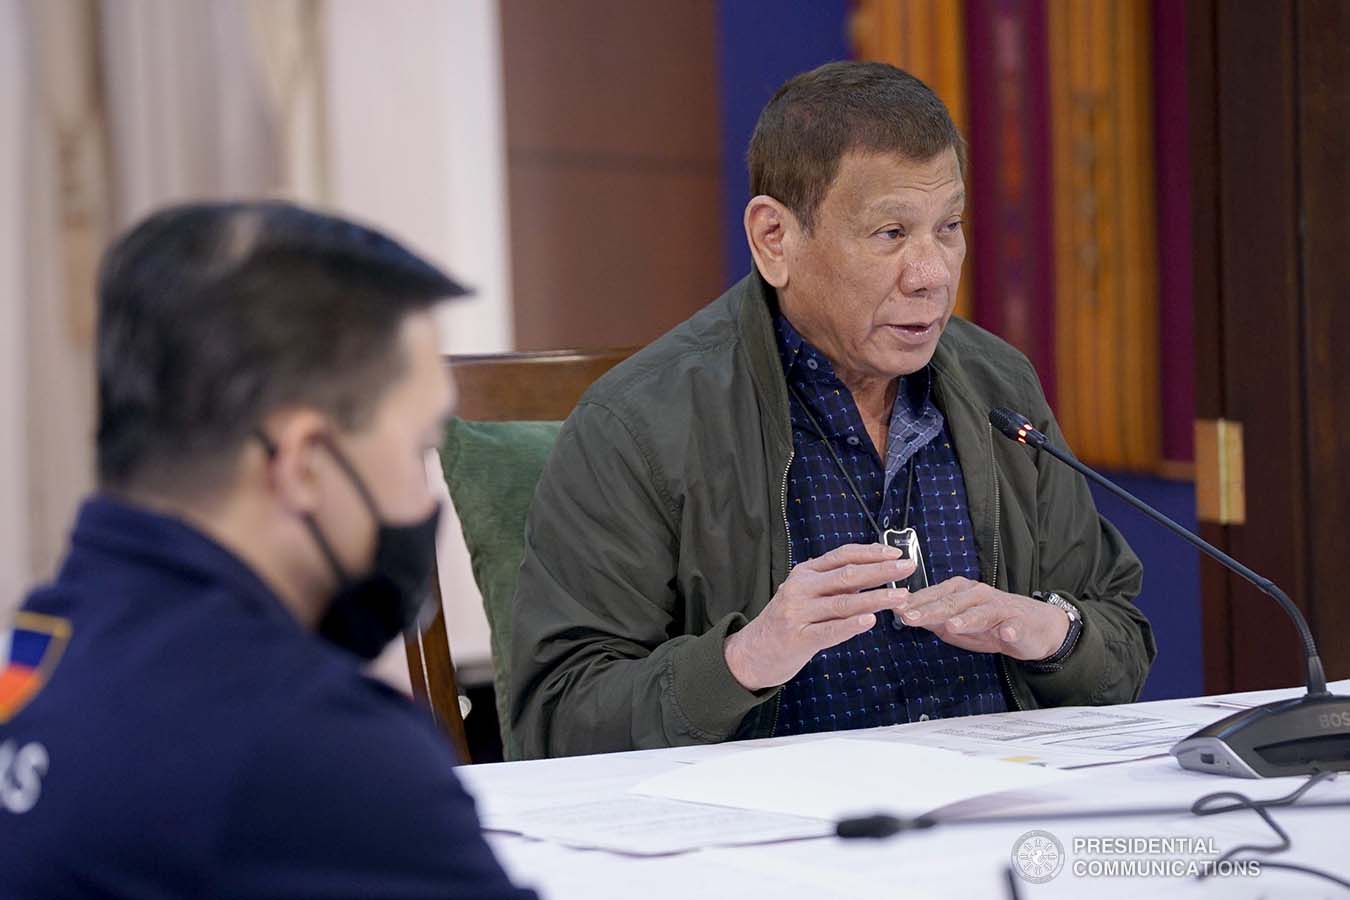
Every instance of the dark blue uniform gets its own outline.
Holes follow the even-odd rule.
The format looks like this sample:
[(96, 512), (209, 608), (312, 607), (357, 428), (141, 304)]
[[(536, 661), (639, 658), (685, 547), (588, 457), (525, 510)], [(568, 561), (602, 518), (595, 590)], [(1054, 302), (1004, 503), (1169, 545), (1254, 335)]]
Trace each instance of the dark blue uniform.
[(300, 627), (266, 586), (238, 558), (184, 523), (106, 499), (93, 499), (80, 512), (70, 553), (55, 583), (29, 595), (12, 636), (0, 646), (0, 897), (228, 897), (529, 898), (533, 893), (512, 887), (480, 835), (473, 802), (452, 774), (453, 757), (444, 739), (405, 697), (363, 675), (356, 659)]

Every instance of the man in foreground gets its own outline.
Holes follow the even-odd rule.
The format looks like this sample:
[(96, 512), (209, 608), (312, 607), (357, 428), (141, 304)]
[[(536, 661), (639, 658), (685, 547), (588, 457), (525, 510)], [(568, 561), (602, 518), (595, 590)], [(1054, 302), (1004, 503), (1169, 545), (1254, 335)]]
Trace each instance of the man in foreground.
[(482, 839), (472, 801), (456, 781), (449, 745), (402, 695), (364, 676), (361, 667), (424, 613), (438, 510), (425, 476), (425, 454), (436, 446), (454, 397), (440, 360), (433, 307), (464, 290), (435, 268), (374, 230), (279, 203), (186, 206), (155, 214), (120, 240), (105, 257), (99, 288), (99, 493), (81, 509), (58, 579), (26, 598), (11, 635), (0, 690), (0, 890), (3, 897), (244, 897), (521, 898), (534, 896), (511, 885)]

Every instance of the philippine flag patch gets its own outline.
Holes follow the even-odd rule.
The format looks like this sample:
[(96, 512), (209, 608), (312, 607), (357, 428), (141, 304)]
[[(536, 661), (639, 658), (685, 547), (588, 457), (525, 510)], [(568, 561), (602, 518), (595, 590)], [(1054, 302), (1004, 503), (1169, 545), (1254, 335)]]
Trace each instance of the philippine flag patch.
[(16, 714), (38, 693), (49, 678), (70, 638), (71, 626), (67, 620), (30, 612), (18, 612), (11, 631), (0, 631), (0, 723), (6, 722)]

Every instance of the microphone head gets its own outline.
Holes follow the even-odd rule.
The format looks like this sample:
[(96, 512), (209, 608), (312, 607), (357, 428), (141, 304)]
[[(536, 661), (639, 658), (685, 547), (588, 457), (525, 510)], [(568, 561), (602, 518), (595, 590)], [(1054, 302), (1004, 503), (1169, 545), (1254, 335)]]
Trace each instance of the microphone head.
[(1002, 434), (1010, 439), (1020, 443), (1038, 447), (1045, 442), (1045, 437), (1032, 423), (1026, 416), (1005, 407), (999, 407), (989, 412), (989, 420), (992, 426)]

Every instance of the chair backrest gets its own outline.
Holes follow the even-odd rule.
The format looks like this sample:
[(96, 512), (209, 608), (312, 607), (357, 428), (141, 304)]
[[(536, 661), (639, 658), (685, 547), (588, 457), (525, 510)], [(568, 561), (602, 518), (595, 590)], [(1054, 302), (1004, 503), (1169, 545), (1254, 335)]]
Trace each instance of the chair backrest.
[[(445, 362), (458, 387), (457, 415), (464, 420), (482, 422), (535, 421), (561, 421), (568, 416), (585, 390), (600, 376), (635, 352), (631, 350), (527, 352), (448, 356)], [(459, 694), (443, 610), (421, 634), (407, 638), (406, 648), (413, 691), (451, 738), (465, 762), (471, 758), (459, 704)], [(437, 600), (441, 600), (438, 576), (434, 581)]]
[(459, 389), (457, 416), (469, 421), (561, 421), (568, 416), (586, 389), (604, 373), (633, 354), (637, 348), (583, 352), (572, 350), (448, 356), (446, 361)]

